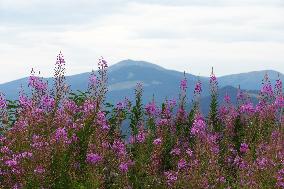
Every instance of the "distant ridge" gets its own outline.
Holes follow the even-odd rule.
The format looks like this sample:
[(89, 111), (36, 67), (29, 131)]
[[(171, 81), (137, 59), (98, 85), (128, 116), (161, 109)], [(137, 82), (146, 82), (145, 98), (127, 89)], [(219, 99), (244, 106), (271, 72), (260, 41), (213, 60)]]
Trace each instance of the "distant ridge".
[(113, 71), (119, 69), (131, 66), (136, 66), (146, 68), (151, 68), (160, 70), (164, 70), (166, 69), (160, 66), (149, 62), (144, 61), (140, 61), (128, 59), (127, 60), (123, 60), (109, 67), (109, 71)]
[[(109, 90), (107, 100), (114, 103), (127, 97), (133, 98), (134, 89), (138, 81), (143, 84), (143, 99), (145, 103), (150, 101), (154, 93), (156, 102), (161, 102), (167, 98), (178, 98), (180, 81), (183, 77), (184, 73), (179, 71), (169, 70), (160, 66), (144, 61), (137, 61), (129, 59), (119, 62), (109, 67), (108, 74), (108, 84)], [(220, 103), (226, 93), (236, 96), (237, 86), (240, 85), (241, 89), (250, 90), (257, 94), (260, 88), (262, 80), (266, 72), (268, 74), (273, 84), (278, 77), (284, 81), (284, 75), (272, 70), (257, 71), (245, 73), (235, 74), (219, 77), (217, 75), (220, 90), (219, 99)], [(202, 83), (202, 97), (205, 104), (209, 102), (209, 77), (200, 77), (190, 74), (185, 74), (188, 82), (188, 90), (187, 95), (189, 102), (191, 101), (195, 84), (199, 78)], [(0, 84), (0, 91), (6, 94), (7, 99), (17, 99), (19, 90), (22, 84), (23, 89), (27, 91), (27, 83), (28, 77), (24, 78), (2, 84)], [(87, 89), (87, 85), (90, 72), (87, 72), (66, 77), (67, 82), (73, 91), (79, 90), (83, 91)], [(52, 84), (52, 78), (46, 78), (49, 82), (49, 84)]]
[(252, 90), (256, 90), (260, 89), (261, 85), (261, 82), (264, 77), (265, 74), (268, 74), (270, 81), (271, 81), (273, 85), (278, 78), (280, 78), (283, 82), (284, 80), (284, 76), (282, 73), (272, 70), (264, 70), (260, 71), (254, 71), (245, 73), (235, 74), (224, 76), (218, 78), (219, 84), (222, 86), (230, 85), (236, 87), (239, 85), (240, 85), (242, 89)]

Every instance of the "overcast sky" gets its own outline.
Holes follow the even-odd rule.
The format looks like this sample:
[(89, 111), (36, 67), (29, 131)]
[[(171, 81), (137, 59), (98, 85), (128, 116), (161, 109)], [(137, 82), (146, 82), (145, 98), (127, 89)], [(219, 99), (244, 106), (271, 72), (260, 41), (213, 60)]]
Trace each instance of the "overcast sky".
[(111, 65), (125, 59), (143, 60), (158, 64), (166, 68), (207, 76), (210, 72), (211, 66), (214, 66), (217, 76), (256, 70), (273, 69), (284, 73), (284, 0), (99, 0), (0, 0), (0, 83), (23, 77), (29, 75), (31, 68), (41, 72), (43, 77), (52, 75), (57, 54), (61, 50), (65, 56), (68, 75), (90, 71), (96, 68), (98, 57), (103, 56)]

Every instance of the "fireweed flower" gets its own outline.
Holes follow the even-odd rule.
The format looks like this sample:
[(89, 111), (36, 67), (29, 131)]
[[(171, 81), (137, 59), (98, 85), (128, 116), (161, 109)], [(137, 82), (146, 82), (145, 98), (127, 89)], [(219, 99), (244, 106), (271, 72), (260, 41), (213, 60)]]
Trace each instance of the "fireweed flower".
[(240, 152), (242, 153), (246, 153), (249, 149), (249, 148), (248, 144), (244, 143), (242, 143), (240, 147)]
[(65, 99), (62, 103), (64, 109), (69, 112), (73, 114), (75, 114), (79, 109), (79, 108), (74, 101), (67, 99)]
[(100, 60), (99, 58), (99, 62), (98, 65), (101, 70), (102, 68), (102, 70), (107, 68), (108, 66), (107, 62), (102, 56)]
[(161, 138), (158, 138), (154, 140), (153, 143), (155, 145), (160, 145), (162, 142)]
[(146, 112), (147, 112), (149, 116), (154, 116), (158, 113), (156, 105), (154, 101), (153, 101), (149, 103), (145, 106)]
[(18, 163), (15, 159), (10, 159), (6, 161), (5, 160), (5, 164), (9, 167), (13, 167), (19, 164)]
[(260, 157), (256, 159), (256, 161), (258, 168), (262, 170), (266, 168), (269, 164), (269, 160), (267, 158), (263, 157)]
[(187, 80), (185, 77), (182, 81), (181, 79), (180, 86), (181, 90), (184, 91), (187, 89)]
[(195, 86), (194, 90), (194, 94), (199, 95), (201, 94), (202, 90), (202, 84), (200, 80), (199, 79)]
[(61, 51), (60, 52), (58, 56), (57, 55), (56, 65), (65, 65), (65, 62), (64, 57)]
[(10, 147), (4, 146), (0, 148), (0, 152), (4, 154), (7, 154), (13, 152), (8, 148)]
[(171, 150), (170, 154), (175, 156), (179, 156), (181, 154), (181, 150), (179, 148), (175, 148)]
[(105, 113), (101, 111), (99, 113), (98, 111), (97, 118), (97, 122), (101, 127), (103, 130), (109, 130), (110, 128), (110, 127), (107, 122), (105, 115)]
[(98, 81), (97, 77), (93, 71), (89, 78), (89, 86), (96, 86)]
[(143, 143), (146, 139), (146, 136), (144, 131), (142, 130), (140, 130), (137, 135), (136, 138), (139, 143)]
[(218, 82), (216, 77), (213, 71), (213, 66), (212, 68), (212, 72), (210, 78), (210, 88), (212, 93), (215, 94), (217, 93), (218, 87)]
[(1, 92), (0, 94), (0, 109), (5, 109), (7, 107), (7, 103), (5, 98), (3, 94)]
[(116, 105), (116, 109), (118, 110), (122, 110), (126, 107), (125, 106), (124, 102), (118, 102)]
[(67, 135), (67, 132), (65, 128), (59, 128), (55, 131), (55, 135), (54, 137), (57, 143), (58, 142), (63, 141), (65, 143), (69, 143)]
[(280, 108), (284, 108), (284, 96), (278, 96), (277, 98), (276, 96), (275, 103), (276, 107)]
[(33, 102), (32, 101), (31, 99), (30, 99), (25, 95), (21, 92), (19, 96), (19, 103), (22, 108), (28, 108), (32, 107)]
[(186, 151), (186, 154), (190, 157), (194, 156), (193, 155), (193, 152), (189, 147)]
[(277, 172), (277, 178), (276, 176), (277, 181), (276, 185), (280, 188), (284, 188), (284, 168), (280, 170)]
[(164, 176), (165, 175), (167, 180), (166, 181), (169, 186), (171, 186), (177, 181), (178, 177), (178, 173), (173, 171), (166, 171), (168, 172), (164, 172)]
[(54, 98), (48, 95), (44, 95), (43, 97), (42, 95), (41, 102), (41, 106), (46, 109), (49, 110), (50, 110), (55, 106), (55, 102)]
[(282, 92), (283, 88), (282, 90), (283, 85), (282, 84), (282, 80), (281, 79), (277, 79), (275, 85), (274, 89), (275, 91), (275, 95), (282, 95)]
[(36, 76), (32, 75), (29, 78), (28, 82), (28, 86), (33, 88), (37, 90), (43, 91), (47, 89), (48, 86), (46, 82), (45, 82), (40, 78)]
[(98, 164), (101, 160), (102, 162), (102, 158), (99, 154), (93, 153), (89, 153), (88, 155), (87, 153), (86, 160), (87, 162), (94, 165)]
[(161, 119), (157, 121), (156, 125), (158, 126), (162, 126), (169, 125), (170, 121), (169, 119)]
[(194, 136), (203, 135), (206, 129), (206, 124), (203, 118), (199, 116), (194, 120), (194, 121), (193, 125), (191, 129), (191, 134)]
[(113, 142), (112, 149), (118, 153), (118, 155), (126, 155), (126, 147), (124, 143), (120, 140), (117, 139)]
[(194, 104), (195, 102), (197, 106), (199, 102), (199, 101), (202, 91), (202, 84), (200, 80), (198, 80), (195, 86), (194, 91)]
[(187, 164), (186, 160), (182, 158), (182, 160), (181, 158), (178, 162), (178, 168), (179, 170), (184, 169), (187, 165)]
[(34, 173), (39, 174), (43, 174), (45, 171), (45, 169), (41, 166), (37, 166), (35, 170), (34, 168)]
[(231, 99), (229, 95), (228, 94), (227, 92), (226, 95), (224, 96), (224, 100), (228, 105), (231, 101)]
[(128, 162), (122, 162), (119, 166), (119, 170), (123, 173), (127, 173), (129, 168), (128, 166)]
[[(263, 80), (262, 87), (260, 91), (260, 96), (261, 94), (262, 98), (267, 98), (269, 99), (274, 96), (274, 94), (272, 86), (269, 80), (268, 74), (265, 74), (265, 76)], [(261, 99), (264, 100), (266, 99)]]
[(255, 109), (252, 103), (246, 103), (240, 106), (240, 112), (243, 113), (250, 115), (252, 115), (255, 111)]

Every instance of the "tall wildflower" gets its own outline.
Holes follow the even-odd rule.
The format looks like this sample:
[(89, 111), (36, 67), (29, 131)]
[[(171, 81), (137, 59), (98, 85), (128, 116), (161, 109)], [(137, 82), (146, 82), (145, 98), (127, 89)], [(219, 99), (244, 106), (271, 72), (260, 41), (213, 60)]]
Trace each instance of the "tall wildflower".
[[(107, 87), (107, 82), (108, 80), (107, 75), (107, 71), (108, 65), (106, 60), (102, 57), (99, 59), (98, 66), (99, 71), (98, 69), (99, 76), (94, 84), (97, 84), (98, 96), (97, 95), (98, 106), (99, 106), (104, 102), (105, 98), (105, 96), (108, 90)], [(94, 81), (94, 74), (90, 79)]]
[(60, 50), (60, 52), (57, 57), (54, 70), (54, 87), (52, 93), (54, 97), (55, 101), (55, 106), (57, 106), (68, 91), (68, 87), (69, 88), (65, 81), (66, 81), (65, 74), (66, 71), (65, 64), (66, 63), (63, 55)]
[(199, 109), (199, 105), (202, 91), (202, 84), (200, 80), (198, 79), (197, 83), (195, 84), (194, 93), (194, 97), (193, 101), (194, 105), (197, 109)]
[(1, 109), (5, 109), (7, 107), (7, 103), (5, 98), (3, 94), (1, 92), (0, 95), (0, 107)]
[(181, 80), (180, 85), (181, 92), (180, 93), (180, 99), (178, 113), (178, 121), (182, 123), (183, 122), (185, 121), (186, 117), (185, 107), (186, 105), (186, 94), (187, 84), (187, 80), (185, 75), (185, 71), (184, 73), (184, 78)]
[(140, 83), (138, 83), (135, 90), (135, 104), (132, 109), (131, 112), (131, 118), (130, 116), (131, 121), (130, 125), (132, 132), (132, 133), (134, 136), (138, 134), (138, 127), (140, 123), (141, 122), (143, 117), (142, 106), (142, 91), (143, 93), (142, 84)]
[(221, 126), (219, 121), (218, 110), (218, 82), (213, 70), (213, 66), (210, 78), (210, 87), (211, 95), (210, 109), (209, 116), (209, 124), (212, 130), (216, 132), (220, 132), (221, 130)]
[(0, 133), (1, 131), (1, 127), (4, 127), (3, 123), (4, 124), (6, 125), (8, 121), (7, 112), (7, 102), (5, 98), (4, 94), (0, 93)]
[(262, 86), (260, 91), (261, 101), (261, 102), (265, 102), (270, 101), (273, 97), (274, 96), (273, 93), (273, 89), (270, 81), (269, 78), (268, 74), (266, 73), (262, 82)]

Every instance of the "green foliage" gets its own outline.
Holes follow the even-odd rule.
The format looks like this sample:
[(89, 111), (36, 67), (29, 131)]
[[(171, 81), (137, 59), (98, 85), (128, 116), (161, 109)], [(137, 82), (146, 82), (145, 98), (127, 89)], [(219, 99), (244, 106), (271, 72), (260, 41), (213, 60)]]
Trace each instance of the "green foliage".
[(139, 124), (143, 117), (143, 112), (142, 95), (142, 88), (139, 84), (135, 90), (135, 104), (132, 108), (130, 117), (131, 123), (130, 121), (130, 126), (132, 133), (134, 136), (138, 134), (138, 128)]

